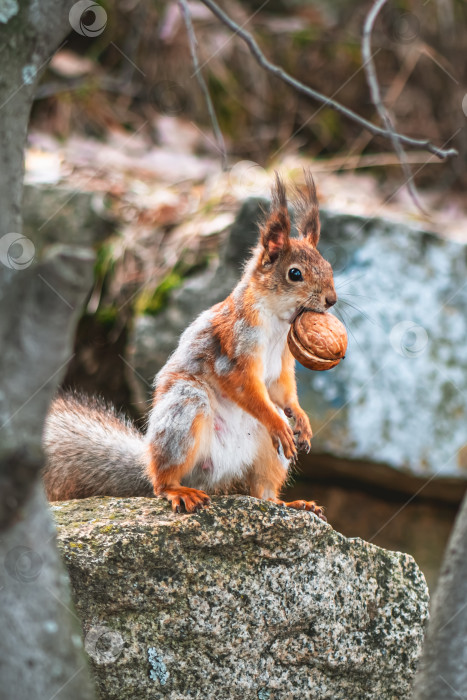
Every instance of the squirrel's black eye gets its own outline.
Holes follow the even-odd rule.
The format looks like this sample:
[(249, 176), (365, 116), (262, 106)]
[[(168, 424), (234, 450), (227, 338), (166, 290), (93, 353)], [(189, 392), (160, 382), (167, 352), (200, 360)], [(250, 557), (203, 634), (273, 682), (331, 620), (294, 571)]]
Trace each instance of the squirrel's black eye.
[(303, 279), (302, 274), (300, 270), (296, 268), (291, 268), (288, 273), (288, 276), (291, 281), (300, 281)]

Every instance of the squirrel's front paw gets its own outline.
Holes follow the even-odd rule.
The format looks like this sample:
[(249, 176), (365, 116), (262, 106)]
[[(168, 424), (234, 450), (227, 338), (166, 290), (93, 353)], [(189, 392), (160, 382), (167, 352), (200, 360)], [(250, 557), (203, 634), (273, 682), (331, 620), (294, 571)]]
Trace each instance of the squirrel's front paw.
[(295, 459), (297, 455), (297, 449), (295, 443), (294, 435), (293, 431), (289, 425), (282, 420), (280, 427), (279, 425), (271, 434), (272, 440), (277, 452), (281, 443), (284, 454), (287, 459)]
[(307, 414), (301, 410), (290, 411), (291, 415), (295, 418), (295, 423), (293, 431), (295, 436), (297, 446), (299, 450), (303, 450), (308, 454), (311, 449), (312, 429)]

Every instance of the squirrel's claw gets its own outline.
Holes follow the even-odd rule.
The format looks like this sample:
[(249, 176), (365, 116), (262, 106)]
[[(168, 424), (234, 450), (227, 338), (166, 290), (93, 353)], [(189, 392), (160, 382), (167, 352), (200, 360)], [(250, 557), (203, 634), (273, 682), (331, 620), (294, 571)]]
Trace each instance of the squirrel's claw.
[(210, 505), (210, 499), (208, 495), (202, 491), (191, 488), (179, 486), (168, 489), (161, 493), (166, 499), (170, 501), (173, 513), (192, 513), (197, 512), (205, 506)]
[(273, 444), (278, 454), (280, 454), (281, 445), (285, 457), (290, 460), (296, 458), (297, 451), (292, 430), (288, 424), (284, 422), (282, 426), (271, 435)]
[(304, 451), (309, 454), (311, 447), (312, 432), (308, 417), (300, 408), (300, 413), (296, 412), (295, 418), (294, 435), (299, 450)]
[(308, 455), (311, 451), (311, 444), (309, 440), (305, 439), (306, 440), (297, 440), (297, 444), (299, 451), (304, 451)]
[(327, 522), (327, 518), (324, 514), (324, 510), (321, 506), (317, 505), (315, 501), (298, 500), (290, 502), (286, 502), (280, 499), (276, 498), (270, 498), (266, 500), (276, 503), (278, 505), (280, 505), (299, 510), (304, 510), (312, 512), (325, 522)]
[(286, 502), (285, 506), (296, 509), (312, 512), (325, 522), (327, 522), (327, 518), (324, 514), (324, 510), (321, 506), (317, 505), (315, 501), (296, 500), (292, 502)]

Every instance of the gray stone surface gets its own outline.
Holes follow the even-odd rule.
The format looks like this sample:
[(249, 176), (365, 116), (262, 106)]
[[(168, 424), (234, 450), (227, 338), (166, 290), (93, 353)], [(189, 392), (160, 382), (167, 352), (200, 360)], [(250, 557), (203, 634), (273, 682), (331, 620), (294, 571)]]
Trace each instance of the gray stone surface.
[[(111, 233), (113, 226), (108, 213), (105, 209), (103, 195), (86, 192), (82, 192), (61, 186), (34, 185), (30, 184), (24, 186), (23, 199), (23, 235), (35, 241), (36, 247), (36, 256), (39, 257), (45, 247), (65, 241), (70, 245), (93, 246)], [(39, 237), (36, 232), (41, 232)]]
[(428, 627), (422, 660), (419, 665), (413, 696), (413, 700), (448, 700), (464, 696), (467, 685), (467, 608), (466, 604), (467, 592), (467, 499), (465, 497), (446, 550), (440, 575), (431, 608), (431, 618)]
[(411, 556), (380, 549), (359, 539), (348, 540), (313, 515), (245, 497), (215, 497), (210, 508), (192, 516), (172, 515), (168, 504), (157, 499), (95, 499), (65, 502), (52, 506), (58, 529), (58, 541), (72, 581), (76, 608), (83, 623), (86, 648), (92, 659), (100, 699), (215, 698), (220, 700), (269, 698), (309, 698), (340, 700), (407, 699), (422, 643), (424, 625), (427, 617), (428, 593), (424, 578)]
[[(467, 472), (467, 246), (400, 224), (382, 220), (322, 212), (322, 238), (318, 248), (334, 267), (339, 301), (334, 311), (348, 326), (349, 344), (346, 358), (339, 366), (327, 372), (312, 372), (297, 365), (299, 390), (302, 405), (309, 414), (314, 432), (313, 451), (350, 459), (381, 463), (421, 477), (446, 476), (465, 479)], [(176, 291), (166, 311), (154, 318), (144, 317), (136, 320), (131, 363), (149, 383), (175, 345), (180, 332), (199, 312), (227, 294), (230, 290), (249, 246), (237, 247), (237, 258), (234, 264), (223, 257), (216, 271), (200, 276)], [(232, 239), (237, 237), (245, 219), (244, 209), (239, 224), (232, 232)], [(253, 244), (256, 237), (255, 228), (250, 226), (245, 233)]]
[(325, 373), (311, 373), (303, 369), (298, 376), (303, 404), (310, 413), (315, 434), (314, 449), (346, 457), (380, 462), (422, 476), (467, 476), (467, 291), (467, 247), (403, 225), (376, 219), (367, 221), (353, 216), (327, 215), (323, 217), (322, 253), (334, 264), (340, 301), (337, 311), (342, 313), (349, 330), (349, 345), (346, 358), (338, 367)]

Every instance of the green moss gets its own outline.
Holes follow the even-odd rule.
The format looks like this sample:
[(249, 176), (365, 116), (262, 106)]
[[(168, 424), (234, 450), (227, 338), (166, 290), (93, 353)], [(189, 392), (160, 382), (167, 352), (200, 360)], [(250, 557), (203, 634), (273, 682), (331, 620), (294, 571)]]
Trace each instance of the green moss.
[(102, 325), (108, 328), (114, 325), (118, 318), (118, 311), (116, 307), (112, 306), (102, 308), (98, 308), (95, 315), (96, 320)]
[(144, 289), (137, 297), (134, 308), (136, 315), (157, 315), (166, 305), (173, 290), (177, 288), (182, 284), (184, 277), (181, 272), (174, 268), (162, 281), (154, 290), (150, 290)]
[(115, 265), (115, 257), (114, 242), (111, 240), (107, 240), (97, 249), (96, 260), (94, 268), (95, 276), (98, 279), (103, 279), (107, 274), (111, 274), (113, 272)]
[(239, 96), (242, 91), (241, 86), (238, 81), (238, 77), (231, 71), (226, 71), (221, 80), (214, 74), (209, 75), (208, 83), (211, 96), (216, 107), (216, 113), (222, 132), (232, 138), (237, 137), (242, 137), (247, 123), (244, 106)]
[(319, 35), (319, 29), (314, 27), (310, 26), (293, 33), (292, 36), (292, 46), (297, 49), (300, 49), (308, 47), (314, 42)]
[(189, 264), (183, 260), (177, 263), (174, 267), (163, 279), (155, 289), (143, 289), (137, 297), (134, 304), (134, 309), (135, 315), (150, 315), (154, 316), (161, 312), (166, 306), (173, 291), (181, 286), (187, 277), (197, 273), (206, 268), (209, 262), (211, 256), (207, 255), (202, 259), (197, 261), (193, 264)]

